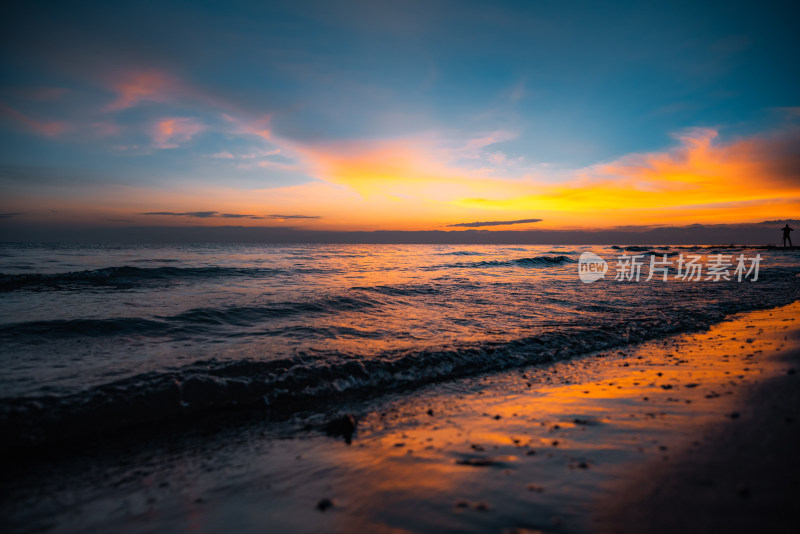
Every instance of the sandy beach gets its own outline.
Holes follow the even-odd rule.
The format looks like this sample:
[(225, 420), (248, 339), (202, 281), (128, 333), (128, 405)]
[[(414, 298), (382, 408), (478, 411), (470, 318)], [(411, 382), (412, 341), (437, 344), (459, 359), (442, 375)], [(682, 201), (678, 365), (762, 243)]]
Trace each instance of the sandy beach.
[[(756, 531), (793, 532), (796, 528), (795, 505), (800, 492), (800, 462), (795, 454), (800, 440), (800, 393), (797, 376), (800, 353), (797, 348), (799, 332), (794, 317), (778, 314), (766, 316), (776, 325), (784, 322), (784, 327), (770, 330), (780, 344), (782, 330), (785, 347), (774, 356), (765, 350), (769, 368), (758, 368), (763, 375), (748, 384), (734, 396), (735, 411), (728, 413), (726, 418), (700, 428), (696, 439), (661, 459), (650, 459), (634, 474), (628, 474), (610, 487), (611, 491), (597, 506), (592, 530), (599, 532), (752, 532)], [(760, 357), (745, 361), (764, 362)], [(726, 385), (735, 386), (736, 379)], [(797, 309), (790, 305), (785, 311)]]
[[(228, 531), (314, 532), (640, 532), (788, 531), (789, 512), (798, 493), (798, 463), (794, 455), (799, 433), (797, 382), (800, 302), (779, 308), (740, 314), (702, 333), (685, 334), (605, 353), (488, 376), (429, 386), (412, 395), (383, 397), (369, 403), (352, 403), (329, 413), (300, 413), (281, 423), (259, 419), (206, 425), (191, 432), (161, 433), (135, 444), (120, 440), (22, 462), (11, 459), (3, 489), (2, 516), (6, 532), (75, 532), (116, 530), (121, 532)], [(349, 414), (358, 422), (350, 444), (330, 421)]]

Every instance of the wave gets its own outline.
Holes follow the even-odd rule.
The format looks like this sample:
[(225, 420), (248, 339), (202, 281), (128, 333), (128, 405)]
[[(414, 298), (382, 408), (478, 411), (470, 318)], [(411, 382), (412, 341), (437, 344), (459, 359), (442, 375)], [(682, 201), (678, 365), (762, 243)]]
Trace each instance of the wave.
[(625, 246), (625, 247), (614, 245), (609, 248), (616, 250), (623, 250), (637, 252), (649, 252), (654, 248), (663, 249), (666, 247), (660, 247), (638, 246)]
[(366, 291), (378, 293), (390, 296), (401, 296), (432, 295), (439, 294), (443, 292), (442, 286), (427, 284), (399, 284), (397, 285), (358, 286), (350, 288), (353, 290)]
[(578, 261), (565, 255), (559, 255), (555, 256), (542, 256), (530, 258), (522, 258), (511, 260), (512, 263), (519, 265), (553, 265), (569, 263), (575, 263)]
[(688, 311), (669, 320), (651, 318), (597, 326), (554, 329), (534, 336), (501, 341), (486, 341), (470, 345), (429, 348), (411, 351), (384, 351), (364, 360), (362, 355), (319, 351), (303, 352), (274, 361), (239, 360), (235, 361), (203, 360), (183, 367), (141, 374), (70, 394), (33, 396), (0, 399), (0, 433), (5, 437), (0, 448), (16, 448), (56, 441), (93, 437), (122, 429), (180, 419), (191, 421), (224, 410), (267, 409), (279, 414), (392, 392), (408, 391), (426, 384), (569, 358), (674, 333), (701, 329), (725, 316), (721, 311), (694, 312)]
[(205, 267), (173, 267), (169, 266), (146, 268), (130, 266), (120, 266), (72, 272), (48, 274), (35, 273), (29, 274), (0, 274), (0, 292), (24, 289), (34, 290), (79, 288), (89, 286), (103, 286), (119, 288), (128, 288), (147, 281), (163, 281), (217, 277), (224, 276), (253, 277), (272, 276), (286, 271), (281, 269), (263, 268), (230, 268), (213, 266)]
[[(713, 292), (695, 306), (683, 305), (651, 315), (606, 313), (610, 310), (588, 307), (583, 311), (592, 312), (595, 319), (584, 325), (556, 324), (532, 336), (407, 349), (385, 349), (365, 354), (318, 350), (297, 351), (269, 361), (247, 359), (235, 361), (203, 360), (190, 365), (150, 372), (69, 393), (0, 398), (0, 449), (93, 437), (121, 430), (172, 421), (184, 421), (191, 425), (200, 419), (224, 411), (268, 410), (277, 416), (376, 396), (388, 392), (406, 392), (427, 384), (559, 360), (678, 333), (701, 330), (733, 313), (785, 304), (799, 298), (793, 268), (784, 268), (769, 276), (778, 283), (773, 291), (756, 293), (747, 288), (747, 298), (717, 299)], [(151, 333), (155, 334), (207, 330), (210, 325), (247, 325), (288, 314), (332, 313), (383, 305), (383, 299), (371, 298), (368, 291), (389, 294), (414, 288), (398, 285), (361, 288), (358, 294), (300, 302), (282, 302), (259, 307), (197, 308), (174, 316), (145, 319), (128, 318), (28, 323), (4, 326), (0, 333), (13, 339), (25, 334), (60, 338), (73, 332)], [(246, 336), (241, 328), (230, 330)], [(721, 292), (723, 286), (710, 286)]]
[(510, 267), (517, 266), (528, 267), (551, 266), (577, 262), (577, 260), (564, 255), (556, 256), (539, 256), (527, 258), (520, 258), (509, 260), (490, 260), (475, 262), (465, 262), (448, 265), (446, 267), (461, 268), (474, 268), (497, 267)]
[(35, 321), (0, 325), (0, 340), (4, 339), (17, 341), (32, 337), (40, 340), (46, 338), (59, 339), (79, 337), (134, 336), (157, 337), (207, 333), (209, 328), (230, 326), (243, 327), (254, 326), (269, 320), (298, 315), (313, 315), (354, 311), (377, 306), (380, 302), (364, 297), (333, 296), (335, 297), (303, 302), (279, 302), (264, 306), (238, 306), (214, 308), (196, 308), (170, 316), (155, 316), (151, 318), (123, 317), (96, 319), (74, 319)]

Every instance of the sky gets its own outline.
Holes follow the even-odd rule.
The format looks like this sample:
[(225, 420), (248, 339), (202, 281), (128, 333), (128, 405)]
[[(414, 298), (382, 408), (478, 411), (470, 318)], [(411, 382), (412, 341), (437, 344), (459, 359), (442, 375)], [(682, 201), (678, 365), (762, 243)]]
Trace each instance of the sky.
[(524, 230), (567, 231), (755, 223), (800, 218), (800, 31), (795, 27), (800, 8), (787, 2), (505, 2), (442, 1), (140, 2), (14, 2), (0, 21), (0, 224), (3, 236), (32, 227), (41, 232), (71, 228), (113, 229), (222, 226), (324, 232)]

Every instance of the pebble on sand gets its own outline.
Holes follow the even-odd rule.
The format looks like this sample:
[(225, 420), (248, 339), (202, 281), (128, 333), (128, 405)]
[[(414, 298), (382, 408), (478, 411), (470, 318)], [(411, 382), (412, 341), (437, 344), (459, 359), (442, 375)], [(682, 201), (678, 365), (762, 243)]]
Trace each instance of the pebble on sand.
[(325, 426), (325, 432), (329, 435), (335, 437), (343, 437), (347, 444), (351, 444), (353, 435), (355, 432), (357, 425), (357, 420), (353, 414), (346, 414), (328, 422)]
[(323, 498), (318, 502), (316, 506), (317, 510), (324, 512), (325, 511), (334, 506), (334, 504), (332, 500), (328, 498)]

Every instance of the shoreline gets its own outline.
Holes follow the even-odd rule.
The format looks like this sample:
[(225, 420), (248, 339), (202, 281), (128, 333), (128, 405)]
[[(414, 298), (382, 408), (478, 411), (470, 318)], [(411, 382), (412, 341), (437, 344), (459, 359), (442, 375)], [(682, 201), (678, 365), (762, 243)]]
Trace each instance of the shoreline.
[[(474, 380), (530, 368), (535, 369), (618, 351), (679, 336), (702, 332), (742, 314), (771, 308), (756, 308), (729, 313), (722, 319), (685, 320), (662, 331), (643, 328), (627, 329), (627, 344), (609, 337), (609, 329), (603, 328), (581, 333), (590, 335), (583, 338), (564, 332), (547, 332), (530, 340), (526, 337), (491, 344), (485, 348), (470, 346), (442, 349), (428, 365), (436, 365), (439, 359), (447, 360), (448, 372), (437, 376), (424, 373), (427, 360), (420, 360), (411, 352), (406, 359), (418, 374), (402, 372), (403, 362), (394, 362), (401, 370), (392, 377), (366, 364), (361, 375), (354, 377), (346, 362), (338, 367), (328, 366), (328, 375), (338, 374), (337, 379), (345, 386), (315, 390), (313, 379), (305, 376), (301, 368), (294, 389), (279, 386), (277, 398), (267, 400), (283, 378), (273, 371), (285, 361), (243, 361), (248, 374), (237, 373), (234, 361), (230, 373), (223, 362), (206, 377), (204, 365), (214, 363), (214, 359), (196, 362), (167, 372), (134, 375), (61, 396), (48, 395), (13, 398), (0, 407), (0, 433), (6, 432), (0, 451), (21, 462), (75, 450), (79, 455), (84, 448), (114, 447), (119, 440), (168, 438), (179, 431), (190, 433), (196, 427), (208, 432), (229, 426), (229, 420), (244, 424), (264, 418), (279, 422), (298, 417), (324, 415), (326, 409), (317, 407), (336, 404), (363, 411), (365, 406), (381, 403), (384, 396), (412, 396), (429, 388), (454, 382)], [(525, 355), (525, 343), (536, 353), (536, 361)], [(375, 370), (382, 381), (371, 380)], [(473, 358), (481, 349), (486, 353)]]
[(759, 532), (795, 532), (797, 519), (794, 512), (800, 493), (800, 462), (797, 458), (797, 449), (800, 439), (800, 331), (796, 326), (784, 337), (794, 347), (775, 356), (776, 361), (783, 365), (787, 372), (768, 377), (748, 386), (736, 402), (736, 411), (729, 414), (725, 420), (712, 423), (701, 430), (699, 439), (674, 451), (669, 461), (651, 459), (642, 464), (639, 469), (613, 484), (594, 510), (592, 531), (613, 534), (644, 532), (652, 533)]
[[(271, 529), (275, 531), (470, 532), (571, 532), (616, 531), (612, 519), (599, 517), (597, 509), (626, 509), (618, 495), (630, 495), (640, 471), (657, 480), (669, 475), (651, 466), (673, 465), (699, 440), (713, 450), (714, 436), (732, 425), (748, 426), (751, 416), (741, 403), (773, 378), (797, 367), (799, 301), (779, 308), (741, 313), (700, 333), (683, 334), (568, 360), (423, 387), (410, 396), (391, 396), (351, 407), (359, 422), (351, 444), (316, 430), (326, 422), (322, 416), (287, 421), (280, 425), (266, 421), (204, 435), (157, 440), (155, 444), (47, 465), (14, 477), (14, 487), (4, 487), (3, 512), (9, 533), (40, 529), (58, 532), (113, 529), (129, 531), (185, 531), (200, 523), (207, 532)], [(787, 354), (795, 354), (794, 363), (783, 359)]]

